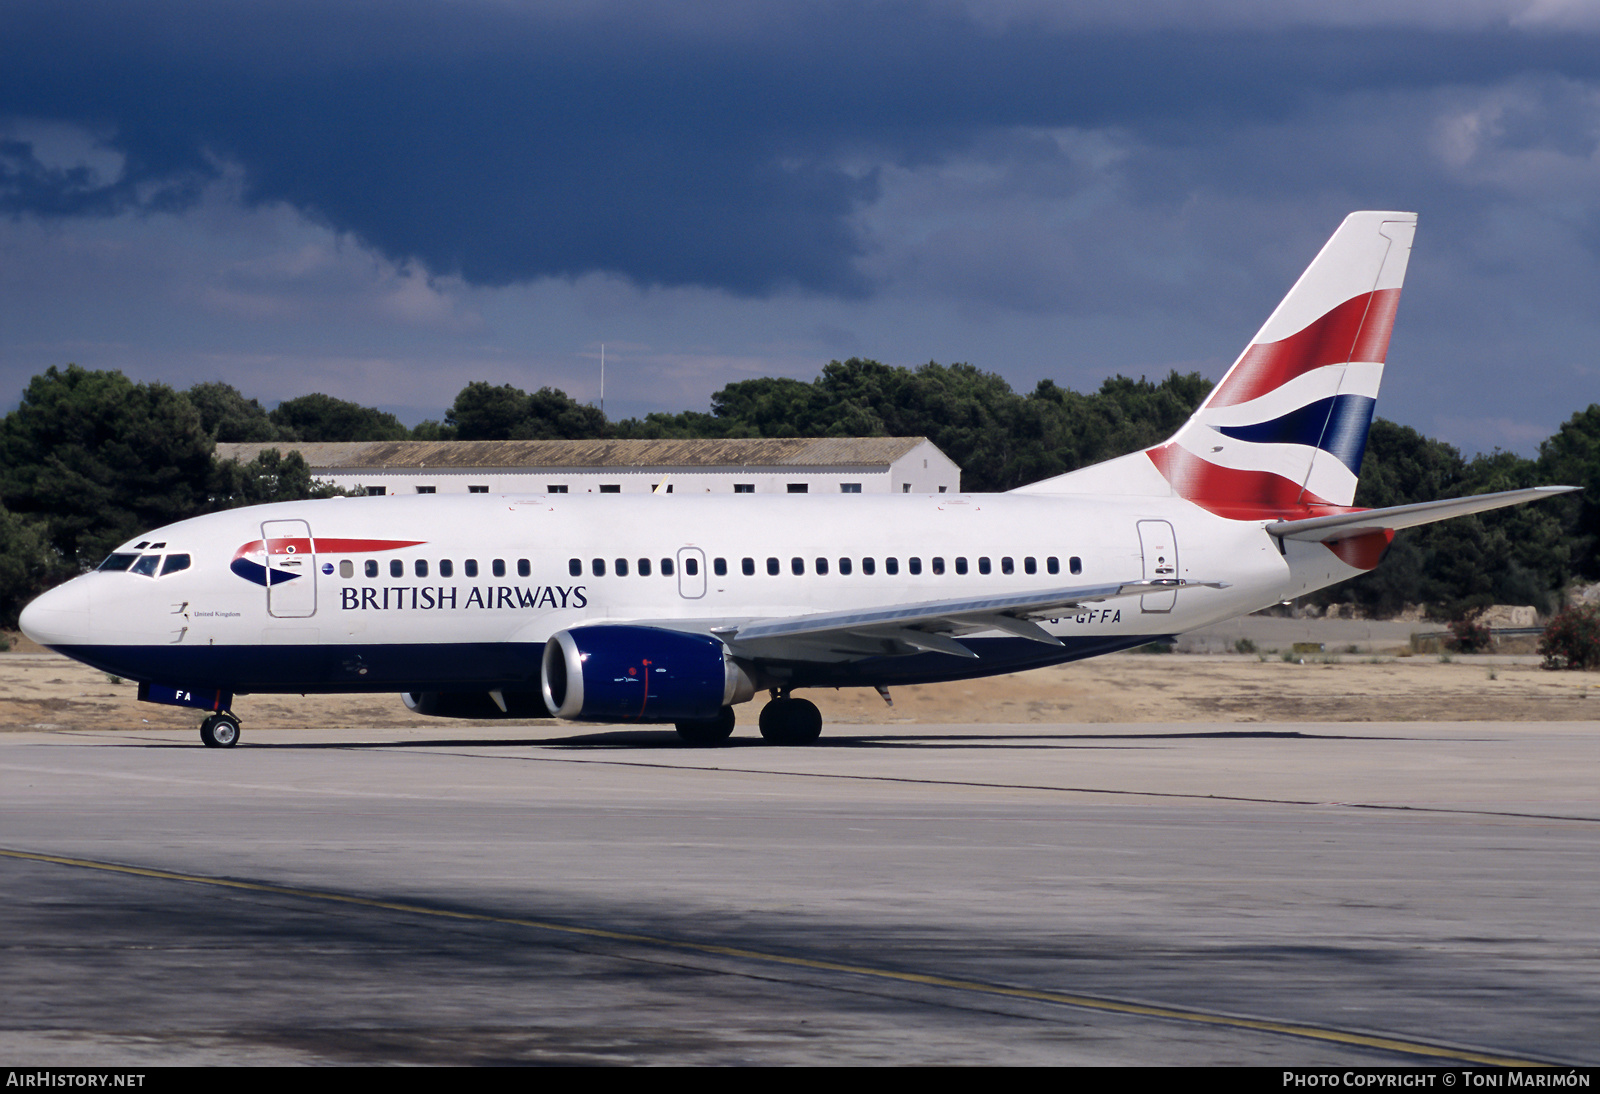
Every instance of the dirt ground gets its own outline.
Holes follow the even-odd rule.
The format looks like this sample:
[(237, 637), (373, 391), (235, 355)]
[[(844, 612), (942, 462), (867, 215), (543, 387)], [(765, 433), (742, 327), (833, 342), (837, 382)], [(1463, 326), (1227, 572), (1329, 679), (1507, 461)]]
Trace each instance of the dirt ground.
[[(1139, 723), (1143, 722), (1600, 721), (1600, 674), (1544, 671), (1534, 658), (1476, 658), (1329, 656), (1288, 663), (1276, 657), (1126, 653), (1042, 670), (981, 680), (893, 689), (893, 708), (868, 689), (806, 692), (832, 724), (936, 723)], [(0, 731), (38, 730), (185, 729), (198, 725), (200, 712), (137, 702), (135, 685), (37, 649), (0, 654)], [(474, 724), (425, 718), (407, 711), (397, 694), (361, 696), (242, 695), (234, 706), (247, 728), (364, 728)], [(759, 702), (738, 708), (740, 725), (754, 725)]]

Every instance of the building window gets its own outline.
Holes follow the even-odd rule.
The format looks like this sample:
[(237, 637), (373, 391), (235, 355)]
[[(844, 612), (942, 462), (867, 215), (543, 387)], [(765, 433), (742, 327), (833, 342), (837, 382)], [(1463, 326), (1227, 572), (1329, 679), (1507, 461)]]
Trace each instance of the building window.
[(943, 485), (938, 486), (938, 493), (943, 494), (947, 492), (947, 486)]
[(912, 484), (908, 483), (902, 483), (902, 493), (909, 494), (912, 488)]
[(862, 484), (858, 482), (840, 482), (840, 493), (857, 494), (862, 493)]
[(789, 483), (787, 486), (787, 493), (794, 494), (802, 494), (808, 492), (808, 484), (804, 483)]
[(488, 485), (468, 485), (468, 492), (474, 494), (484, 494), (488, 493)]
[(436, 486), (422, 486), (420, 485), (415, 488), (417, 494), (431, 494), (436, 493)]
[(374, 487), (366, 487), (365, 492), (367, 496), (382, 496), (386, 495), (386, 487), (380, 486)]
[(554, 494), (564, 494), (568, 493), (568, 488), (567, 484), (548, 484), (547, 489), (547, 493)]
[(617, 494), (621, 493), (621, 488), (620, 484), (601, 484), (598, 491), (603, 494)]
[(746, 493), (755, 493), (755, 485), (752, 483), (735, 483), (733, 487), (733, 492), (737, 494)]

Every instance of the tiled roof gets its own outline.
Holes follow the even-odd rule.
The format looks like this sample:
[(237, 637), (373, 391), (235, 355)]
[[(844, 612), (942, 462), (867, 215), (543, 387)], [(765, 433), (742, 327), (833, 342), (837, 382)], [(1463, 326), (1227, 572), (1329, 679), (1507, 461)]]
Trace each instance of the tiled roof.
[(920, 437), (904, 438), (871, 437), (867, 438), (779, 438), (619, 440), (412, 441), (277, 443), (218, 443), (217, 457), (248, 462), (265, 450), (298, 451), (310, 467), (321, 470), (583, 468), (675, 467), (680, 468), (846, 466), (887, 466), (926, 440)]

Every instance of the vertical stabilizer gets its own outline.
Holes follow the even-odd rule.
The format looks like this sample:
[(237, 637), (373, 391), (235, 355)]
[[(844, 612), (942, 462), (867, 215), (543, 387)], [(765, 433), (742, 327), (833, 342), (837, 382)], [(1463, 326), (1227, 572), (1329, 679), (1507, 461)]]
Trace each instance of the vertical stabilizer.
[(1199, 409), (1170, 440), (1151, 449), (1023, 489), (1044, 492), (1115, 492), (1122, 483), (1131, 493), (1148, 493), (1150, 465), (1174, 493), (1221, 515), (1245, 519), (1351, 505), (1415, 229), (1415, 213), (1359, 212), (1349, 215)]

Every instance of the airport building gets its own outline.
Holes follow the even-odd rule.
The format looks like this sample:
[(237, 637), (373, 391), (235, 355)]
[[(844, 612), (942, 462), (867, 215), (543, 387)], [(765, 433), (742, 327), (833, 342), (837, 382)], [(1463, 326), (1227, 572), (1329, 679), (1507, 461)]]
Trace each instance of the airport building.
[(960, 468), (926, 438), (846, 438), (312, 442), (275, 444), (218, 443), (217, 457), (249, 462), (266, 449), (299, 452), (318, 479), (348, 490), (377, 495), (425, 493), (773, 493), (954, 493), (960, 490)]

